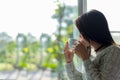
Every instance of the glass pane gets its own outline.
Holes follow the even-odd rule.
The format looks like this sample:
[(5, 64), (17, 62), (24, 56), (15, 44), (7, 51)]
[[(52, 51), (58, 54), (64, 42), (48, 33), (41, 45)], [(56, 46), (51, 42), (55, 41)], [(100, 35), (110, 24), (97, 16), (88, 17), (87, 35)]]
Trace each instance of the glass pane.
[(120, 31), (112, 31), (111, 33), (114, 40), (119, 46), (120, 44)]

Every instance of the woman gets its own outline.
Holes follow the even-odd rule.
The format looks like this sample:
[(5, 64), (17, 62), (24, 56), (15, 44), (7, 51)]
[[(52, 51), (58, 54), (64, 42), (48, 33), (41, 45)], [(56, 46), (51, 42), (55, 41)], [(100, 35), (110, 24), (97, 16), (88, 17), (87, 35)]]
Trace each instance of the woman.
[[(74, 44), (73, 51), (71, 52), (68, 47), (68, 41), (66, 44), (64, 50), (64, 54), (66, 62), (67, 63), (66, 66), (67, 73), (70, 80), (120, 80), (120, 49), (115, 43), (111, 35), (109, 30), (107, 21), (104, 15), (99, 11), (95, 10), (92, 10), (84, 14), (80, 17), (77, 18), (75, 22), (80, 34), (79, 37), (80, 38), (78, 42)], [(73, 59), (74, 54), (76, 54), (83, 62), (84, 67), (85, 69), (85, 73), (83, 74), (76, 70), (74, 66)], [(93, 59), (90, 58), (90, 54), (92, 54), (88, 51), (88, 47), (93, 47), (96, 53), (96, 57)], [(86, 79), (83, 77), (86, 76)]]

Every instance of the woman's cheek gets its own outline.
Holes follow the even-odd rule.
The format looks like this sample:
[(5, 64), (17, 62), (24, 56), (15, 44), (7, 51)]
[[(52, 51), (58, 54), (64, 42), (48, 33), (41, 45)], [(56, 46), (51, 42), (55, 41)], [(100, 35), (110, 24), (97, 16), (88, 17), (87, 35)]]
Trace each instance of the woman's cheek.
[(83, 45), (87, 47), (88, 45), (89, 47), (89, 45), (88, 41), (84, 40), (82, 40)]

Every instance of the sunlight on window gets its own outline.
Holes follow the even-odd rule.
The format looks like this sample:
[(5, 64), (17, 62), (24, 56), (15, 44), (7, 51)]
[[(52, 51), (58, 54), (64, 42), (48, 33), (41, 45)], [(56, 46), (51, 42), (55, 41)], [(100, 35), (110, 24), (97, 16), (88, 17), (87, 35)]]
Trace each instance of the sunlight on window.
[(41, 33), (46, 33), (50, 34), (54, 32), (56, 29), (56, 21), (52, 20), (51, 17), (52, 16), (56, 5), (52, 2), (54, 1), (48, 0), (43, 0), (42, 2), (39, 0), (19, 0), (21, 1), (15, 0), (1, 0), (0, 3), (0, 32), (5, 32), (14, 37), (18, 34), (16, 33), (25, 33), (23, 34), (31, 33), (36, 36), (39, 37)]
[(88, 11), (92, 9), (96, 9), (99, 10), (104, 13), (106, 17), (111, 31), (116, 31), (120, 30), (120, 21), (119, 23), (120, 19), (120, 15), (119, 17), (120, 13), (120, 10), (118, 8), (120, 4), (119, 5), (119, 0), (94, 0), (90, 1), (92, 0), (87, 0), (87, 9)]

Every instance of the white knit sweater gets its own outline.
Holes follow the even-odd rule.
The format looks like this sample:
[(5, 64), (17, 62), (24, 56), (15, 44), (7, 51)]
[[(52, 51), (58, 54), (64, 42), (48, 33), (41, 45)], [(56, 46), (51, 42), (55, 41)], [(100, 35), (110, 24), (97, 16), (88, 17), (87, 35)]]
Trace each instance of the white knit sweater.
[(97, 55), (94, 60), (89, 60), (91, 59), (86, 60), (83, 62), (86, 74), (87, 79), (86, 77), (86, 79), (84, 78), (85, 74), (83, 74), (75, 69), (74, 64), (73, 62), (66, 64), (66, 69), (68, 76), (70, 80), (120, 80), (120, 48), (116, 46), (112, 45), (110, 46), (109, 46), (102, 50), (97, 52), (96, 55)]

